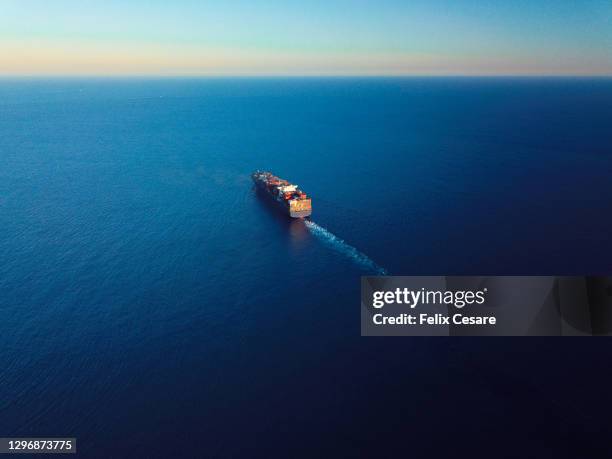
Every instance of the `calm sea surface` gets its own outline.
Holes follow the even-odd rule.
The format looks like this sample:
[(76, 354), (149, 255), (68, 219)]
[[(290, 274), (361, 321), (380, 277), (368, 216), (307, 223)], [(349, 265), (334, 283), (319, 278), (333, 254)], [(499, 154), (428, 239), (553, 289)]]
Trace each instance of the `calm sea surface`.
[[(359, 276), (384, 271), (393, 274), (608, 274), (612, 272), (612, 79), (340, 79), (0, 79), (0, 436), (75, 436), (85, 457), (273, 456), (382, 454), (393, 449), (407, 457), (443, 451), (452, 454), (458, 444), (476, 451), (502, 444), (505, 454), (575, 454), (591, 458), (609, 431), (611, 345), (607, 340), (359, 338)], [(312, 222), (290, 221), (254, 191), (248, 174), (265, 168), (297, 183), (314, 198)]]

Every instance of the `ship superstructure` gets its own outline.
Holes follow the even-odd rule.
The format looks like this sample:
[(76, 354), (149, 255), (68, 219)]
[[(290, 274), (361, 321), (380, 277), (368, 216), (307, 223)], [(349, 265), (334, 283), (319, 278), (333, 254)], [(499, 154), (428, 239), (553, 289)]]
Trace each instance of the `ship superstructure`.
[(267, 171), (256, 171), (252, 174), (252, 178), (257, 187), (269, 194), (291, 218), (301, 218), (310, 216), (312, 211), (311, 198), (306, 195), (298, 186), (278, 177)]

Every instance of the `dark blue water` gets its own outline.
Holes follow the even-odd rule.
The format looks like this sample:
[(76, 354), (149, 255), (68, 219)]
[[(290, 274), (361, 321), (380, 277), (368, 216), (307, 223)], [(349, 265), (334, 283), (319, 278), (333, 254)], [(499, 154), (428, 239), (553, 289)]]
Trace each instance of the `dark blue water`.
[[(434, 452), (501, 451), (500, 455), (595, 454), (609, 431), (609, 344), (605, 340), (377, 339), (359, 337), (359, 276), (384, 270), (393, 274), (610, 274), (612, 267), (612, 79), (446, 79), (352, 79), (0, 80), (0, 436), (75, 436), (85, 457), (271, 456), (324, 455), (340, 457), (389, 452), (417, 457)], [(266, 168), (302, 186), (313, 198), (313, 225), (288, 220), (254, 192), (248, 173)]]

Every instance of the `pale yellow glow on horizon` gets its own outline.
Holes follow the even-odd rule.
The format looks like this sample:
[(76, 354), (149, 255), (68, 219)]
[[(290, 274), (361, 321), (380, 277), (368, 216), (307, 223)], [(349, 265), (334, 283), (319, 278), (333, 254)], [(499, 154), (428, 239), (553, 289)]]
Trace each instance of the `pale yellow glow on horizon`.
[(107, 44), (89, 43), (9, 42), (0, 42), (0, 75), (8, 76), (27, 75), (94, 75), (109, 76), (150, 75), (154, 76), (279, 75), (461, 75), (612, 75), (611, 65), (578, 58), (558, 60), (552, 56), (545, 59), (501, 55), (496, 57), (397, 53), (379, 53), (373, 54), (342, 52), (295, 53), (272, 51), (250, 51), (232, 49), (142, 44)]

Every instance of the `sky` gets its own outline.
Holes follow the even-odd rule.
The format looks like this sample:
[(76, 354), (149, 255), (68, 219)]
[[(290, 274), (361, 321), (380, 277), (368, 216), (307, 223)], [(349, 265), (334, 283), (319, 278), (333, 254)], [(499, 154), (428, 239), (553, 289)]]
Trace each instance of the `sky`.
[(246, 75), (612, 75), (612, 0), (375, 0), (171, 0), (0, 0), (0, 75), (152, 75), (157, 76)]

